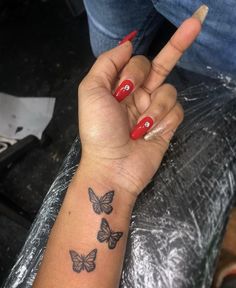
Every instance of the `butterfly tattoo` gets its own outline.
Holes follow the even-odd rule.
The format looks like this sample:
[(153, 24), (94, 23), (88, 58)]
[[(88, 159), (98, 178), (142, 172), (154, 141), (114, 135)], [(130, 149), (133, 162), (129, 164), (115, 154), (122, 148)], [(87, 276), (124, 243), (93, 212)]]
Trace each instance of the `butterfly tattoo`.
[(76, 252), (77, 251), (71, 250), (69, 251), (73, 264), (73, 271), (79, 273), (83, 270), (85, 270), (88, 272), (92, 272), (95, 268), (96, 267), (95, 262), (97, 251), (97, 249), (93, 249), (87, 256), (81, 254), (81, 255)]
[(110, 214), (114, 208), (110, 205), (113, 200), (114, 195), (114, 191), (110, 191), (108, 192), (100, 198), (96, 195), (92, 189), (93, 188), (88, 188), (89, 198), (89, 199), (93, 205), (93, 209), (95, 213), (100, 214), (103, 212), (107, 213), (105, 214)]
[(107, 221), (104, 217), (101, 222), (100, 229), (97, 235), (97, 240), (100, 242), (105, 242), (105, 240), (108, 244), (109, 249), (113, 249), (115, 248), (117, 243), (122, 236), (123, 234), (123, 232), (114, 232), (111, 230)]

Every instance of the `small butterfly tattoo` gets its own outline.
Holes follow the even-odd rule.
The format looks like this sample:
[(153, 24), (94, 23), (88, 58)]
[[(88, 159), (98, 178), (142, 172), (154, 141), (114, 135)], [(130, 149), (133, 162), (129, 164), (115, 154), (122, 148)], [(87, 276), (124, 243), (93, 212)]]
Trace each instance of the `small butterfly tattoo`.
[(96, 195), (92, 189), (93, 188), (88, 188), (89, 198), (89, 199), (93, 205), (93, 209), (95, 213), (100, 214), (103, 212), (107, 213), (105, 214), (110, 214), (114, 208), (110, 205), (113, 200), (114, 195), (114, 191), (110, 191), (108, 192), (100, 198)]
[(79, 273), (83, 270), (85, 270), (88, 272), (92, 272), (95, 268), (96, 267), (95, 262), (97, 251), (97, 249), (93, 249), (87, 256), (81, 254), (81, 255), (76, 252), (77, 251), (71, 250), (69, 251), (73, 264), (73, 271)]
[(122, 236), (123, 234), (123, 232), (114, 232), (111, 230), (107, 221), (104, 217), (101, 222), (100, 229), (97, 235), (97, 240), (100, 242), (105, 242), (105, 240), (108, 244), (109, 249), (113, 249), (115, 248), (117, 243)]

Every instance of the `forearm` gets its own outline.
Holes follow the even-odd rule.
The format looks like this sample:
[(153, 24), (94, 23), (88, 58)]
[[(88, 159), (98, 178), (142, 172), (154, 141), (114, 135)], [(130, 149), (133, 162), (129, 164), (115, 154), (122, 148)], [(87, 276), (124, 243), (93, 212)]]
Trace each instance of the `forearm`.
[[(34, 284), (34, 288), (44, 287), (43, 288), (51, 287), (63, 288), (68, 287), (72, 288), (83, 287), (110, 287), (118, 287), (122, 267), (131, 213), (133, 207), (134, 201), (125, 194), (126, 191), (121, 191), (119, 187), (96, 173), (82, 168), (75, 175), (69, 187), (61, 209), (51, 233), (47, 246), (41, 267)], [(88, 191), (89, 187), (97, 195), (99, 199), (109, 191), (114, 191), (113, 196), (108, 206), (100, 204), (92, 203)], [(77, 255), (73, 260), (74, 251), (79, 255), (87, 255), (92, 251), (91, 258), (86, 260), (89, 263), (81, 263), (81, 258), (79, 258), (79, 263)], [(122, 232), (119, 234), (106, 235), (106, 231), (101, 226), (102, 221), (108, 224), (110, 229), (114, 232)]]
[[(132, 53), (132, 46), (129, 41), (105, 53), (98, 59), (79, 87), (79, 128), (83, 154), (80, 169), (76, 174), (69, 188), (61, 209), (49, 239), (41, 267), (33, 288), (91, 288), (112, 288), (118, 286), (121, 272), (131, 214), (135, 199), (157, 171), (172, 136), (183, 118), (183, 112), (181, 106), (176, 100), (176, 90), (171, 86), (167, 84), (160, 86), (165, 77), (152, 69), (148, 60), (142, 56), (131, 57)], [(161, 65), (168, 62), (171, 70), (176, 59), (179, 59), (179, 51), (175, 51), (175, 47), (186, 47), (200, 31), (200, 22), (194, 18), (185, 23), (178, 33), (156, 59), (156, 64)], [(145, 141), (142, 137), (153, 125), (155, 120), (156, 127), (163, 127), (150, 141)], [(119, 104), (112, 91), (114, 84), (123, 96), (129, 97), (126, 102)], [(166, 62), (167, 56), (171, 51), (178, 57)], [(135, 88), (135, 94), (131, 85), (125, 85), (127, 79)], [(187, 42), (183, 45), (181, 40), (186, 38)], [(99, 207), (102, 202), (104, 207)]]

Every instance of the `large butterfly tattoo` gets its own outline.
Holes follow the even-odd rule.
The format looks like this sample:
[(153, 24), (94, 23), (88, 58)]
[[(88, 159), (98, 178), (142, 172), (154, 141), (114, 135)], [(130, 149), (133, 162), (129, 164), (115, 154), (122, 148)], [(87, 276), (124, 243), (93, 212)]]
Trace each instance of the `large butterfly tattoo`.
[(103, 212), (107, 213), (105, 214), (110, 214), (114, 208), (110, 205), (113, 200), (114, 192), (115, 191), (110, 191), (108, 192), (100, 198), (96, 195), (92, 189), (93, 188), (88, 188), (89, 198), (91, 202), (93, 205), (93, 209), (95, 213), (100, 214)]
[(104, 217), (101, 222), (100, 229), (97, 235), (97, 238), (99, 242), (105, 242), (105, 240), (108, 244), (109, 249), (113, 249), (115, 248), (117, 243), (122, 236), (123, 234), (123, 232), (114, 232), (111, 230), (107, 221)]
[(93, 249), (87, 256), (81, 254), (81, 255), (76, 252), (77, 251), (71, 250), (69, 251), (73, 264), (73, 270), (78, 273), (79, 273), (83, 270), (85, 270), (88, 272), (90, 272), (94, 270), (96, 266), (95, 263), (96, 256), (97, 252), (97, 249)]

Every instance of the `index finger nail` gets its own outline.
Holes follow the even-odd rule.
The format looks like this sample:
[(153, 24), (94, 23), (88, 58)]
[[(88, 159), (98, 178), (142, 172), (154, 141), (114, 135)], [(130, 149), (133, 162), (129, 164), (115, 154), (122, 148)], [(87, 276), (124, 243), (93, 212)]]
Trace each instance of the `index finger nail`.
[(126, 36), (120, 41), (119, 41), (118, 45), (120, 45), (126, 42), (127, 41), (132, 41), (136, 36), (138, 32), (139, 31), (135, 30), (133, 31)]

